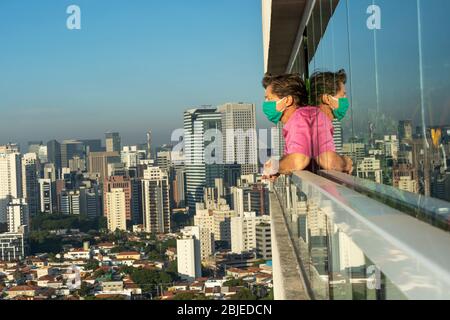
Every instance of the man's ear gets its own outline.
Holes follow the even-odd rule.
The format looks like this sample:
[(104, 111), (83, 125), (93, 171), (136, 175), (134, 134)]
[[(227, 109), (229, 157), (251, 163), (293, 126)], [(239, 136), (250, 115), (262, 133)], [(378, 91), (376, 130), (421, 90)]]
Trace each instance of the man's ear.
[(324, 94), (321, 97), (321, 101), (323, 104), (330, 105), (331, 103), (329, 96), (330, 95)]
[(288, 96), (287, 98), (286, 105), (288, 107), (294, 106), (295, 105), (295, 101), (293, 97), (292, 96)]

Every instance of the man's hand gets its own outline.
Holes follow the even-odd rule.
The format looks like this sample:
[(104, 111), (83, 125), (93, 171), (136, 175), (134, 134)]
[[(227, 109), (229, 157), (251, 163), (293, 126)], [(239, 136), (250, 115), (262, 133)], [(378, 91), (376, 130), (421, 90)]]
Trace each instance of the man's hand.
[(263, 177), (261, 177), (265, 180), (270, 180), (270, 182), (274, 182), (280, 176), (279, 171), (279, 161), (272, 158), (268, 160), (264, 166)]
[(271, 182), (275, 182), (280, 176), (280, 174), (275, 174), (277, 175), (273, 175), (269, 176), (263, 175), (262, 179), (265, 180), (269, 180)]
[(279, 160), (277, 160), (272, 158), (266, 162), (264, 166), (263, 176), (273, 176), (279, 173)]
[(353, 163), (352, 159), (346, 156), (343, 156), (343, 158), (345, 162), (345, 167), (344, 172), (349, 174), (350, 175), (352, 174), (353, 170)]

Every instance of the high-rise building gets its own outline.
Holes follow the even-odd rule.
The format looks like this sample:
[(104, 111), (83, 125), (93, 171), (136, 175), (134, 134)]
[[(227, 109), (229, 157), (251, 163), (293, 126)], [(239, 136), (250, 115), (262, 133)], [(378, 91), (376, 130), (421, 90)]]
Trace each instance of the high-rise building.
[(257, 256), (263, 259), (272, 259), (272, 250), (271, 231), (271, 227), (270, 223), (264, 221), (257, 224), (255, 228), (256, 238), (256, 250)]
[(380, 184), (383, 183), (383, 171), (381, 167), (381, 161), (376, 159), (372, 157), (370, 158), (365, 158), (357, 163), (357, 175), (359, 178), (371, 180), (375, 182)]
[(43, 213), (54, 213), (55, 193), (54, 187), (52, 181), (49, 179), (39, 179), (40, 201), (40, 212)]
[(102, 213), (101, 199), (102, 199), (98, 189), (99, 189), (97, 185), (90, 188), (82, 187), (79, 189), (80, 197), (80, 215), (90, 218), (94, 218), (99, 217)]
[(194, 217), (194, 225), (200, 228), (200, 232), (201, 252), (202, 260), (205, 260), (214, 253), (215, 248), (214, 244), (215, 240), (214, 235), (214, 214), (213, 210), (209, 209), (205, 209), (204, 204), (198, 203), (197, 206), (196, 213)]
[(38, 158), (41, 164), (42, 163), (47, 163), (48, 159), (48, 149), (46, 145), (43, 145), (43, 142), (41, 141), (37, 142), (29, 142), (28, 145), (28, 153), (35, 153)]
[(270, 223), (270, 216), (257, 216), (255, 212), (245, 212), (241, 215), (236, 217), (231, 217), (231, 244), (232, 252), (235, 253), (240, 254), (244, 252), (251, 252), (256, 251), (256, 225), (262, 222), (266, 222)]
[(152, 145), (152, 131), (150, 130), (148, 130), (146, 135), (147, 147), (147, 159), (152, 159), (152, 149), (151, 151)]
[(69, 166), (69, 160), (73, 159), (76, 156), (82, 159), (85, 159), (85, 148), (84, 144), (80, 141), (74, 140), (66, 140), (61, 143), (61, 164), (62, 168), (68, 168)]
[(61, 171), (58, 172), (56, 167), (55, 164), (51, 163), (48, 163), (44, 165), (43, 174), (43, 178), (45, 179), (49, 179), (53, 182), (55, 182), (61, 175)]
[(9, 233), (19, 233), (22, 231), (27, 231), (29, 227), (29, 211), (28, 206), (24, 198), (19, 199), (12, 199), (10, 203), (8, 204), (7, 209), (7, 229)]
[(333, 124), (334, 132), (333, 136), (334, 142), (336, 148), (336, 152), (339, 154), (342, 154), (343, 148), (343, 134), (342, 123), (336, 119), (334, 121), (333, 119)]
[(34, 153), (28, 153), (22, 156), (22, 194), (23, 198), (25, 198), (28, 205), (29, 211), (30, 216), (36, 216), (39, 212), (39, 185), (38, 181), (39, 177), (39, 163), (37, 155)]
[(124, 163), (126, 168), (137, 168), (138, 165), (140, 160), (142, 160), (146, 158), (146, 151), (144, 150), (139, 150), (138, 146), (125, 146), (122, 148), (121, 155), (121, 162)]
[(404, 121), (399, 121), (398, 131), (398, 135), (400, 142), (400, 143), (404, 143), (406, 141), (411, 141), (413, 138), (413, 125), (411, 120), (402, 120)]
[(52, 140), (47, 143), (47, 146), (48, 162), (54, 164), (56, 170), (60, 170), (62, 168), (61, 151), (61, 145), (58, 141), (54, 140)]
[(228, 103), (218, 107), (217, 111), (222, 114), (221, 124), (223, 139), (223, 163), (228, 164), (239, 164), (242, 168), (242, 174), (258, 173), (258, 153), (257, 155), (258, 145), (256, 127), (256, 110), (254, 104), (234, 103)]
[(246, 185), (238, 187), (231, 187), (232, 201), (232, 207), (238, 215), (242, 215), (245, 212), (255, 212), (257, 216), (265, 215), (269, 215), (269, 191), (266, 185), (259, 183), (253, 183), (255, 184)]
[(171, 229), (170, 222), (170, 210), (169, 187), (169, 182), (167, 172), (164, 171), (157, 167), (149, 167), (144, 172), (144, 177), (142, 180), (142, 199), (143, 221), (144, 228), (146, 232), (155, 234), (162, 233), (169, 233)]
[[(195, 213), (195, 204), (203, 201), (203, 189), (206, 187), (214, 187), (214, 179), (223, 176), (223, 156), (220, 154), (222, 141), (219, 142), (218, 148), (214, 148), (215, 144), (211, 141), (214, 134), (220, 137), (221, 133), (221, 128), (222, 114), (211, 108), (195, 109), (187, 110), (184, 114), (184, 150), (186, 169), (186, 196), (187, 204), (191, 213)], [(206, 155), (206, 150), (212, 151)]]
[(0, 145), (0, 153), (10, 154), (11, 153), (20, 153), (20, 148), (18, 144), (14, 143), (9, 143), (5, 145)]
[(116, 152), (120, 153), (121, 149), (121, 141), (120, 134), (115, 132), (108, 132), (104, 134), (106, 135), (105, 136), (106, 152)]
[(108, 178), (108, 164), (115, 163), (120, 163), (121, 161), (119, 152), (91, 152), (89, 155), (89, 159), (88, 172), (93, 179), (95, 177), (99, 179), (99, 181), (103, 183), (104, 180)]
[(20, 153), (15, 152), (15, 148), (11, 149), (6, 146), (2, 146), (4, 152), (0, 152), (0, 223), (6, 223), (6, 211), (8, 203), (14, 198), (22, 198), (22, 172), (21, 157)]
[(182, 234), (177, 240), (177, 266), (178, 274), (181, 278), (185, 280), (192, 281), (202, 276), (201, 267), (201, 259), (200, 228), (195, 226), (190, 226), (192, 227), (187, 227), (182, 230)]
[(410, 192), (415, 193), (419, 193), (419, 182), (418, 173), (417, 169), (413, 167), (410, 163), (406, 162), (407, 163), (398, 163), (394, 164), (392, 171), (393, 177), (392, 182), (393, 180), (393, 186), (401, 190)]
[(171, 194), (172, 198), (172, 203), (174, 208), (182, 208), (186, 206), (185, 197), (185, 171), (184, 167), (179, 167), (174, 169), (174, 176), (172, 180), (172, 190)]
[(214, 223), (214, 227), (213, 231), (214, 235), (214, 240), (224, 242), (231, 246), (231, 218), (238, 216), (235, 211), (231, 210), (228, 205), (222, 203), (217, 209), (213, 210)]
[(102, 147), (102, 141), (99, 139), (86, 139), (84, 140), (80, 140), (84, 145), (85, 147), (86, 155), (89, 155), (90, 152), (101, 152), (105, 150)]
[(82, 158), (81, 158), (77, 155), (70, 159), (68, 163), (68, 168), (69, 168), (71, 172), (85, 172), (86, 170), (86, 160)]
[(384, 140), (385, 156), (393, 160), (398, 160), (399, 146), (399, 142), (396, 135), (385, 135)]
[(62, 192), (60, 196), (60, 208), (61, 212), (60, 213), (64, 215), (75, 215), (79, 216), (80, 214), (80, 195), (79, 191), (72, 190), (68, 191), (67, 190)]
[(158, 151), (156, 157), (156, 165), (162, 169), (163, 170), (169, 171), (169, 170), (171, 166), (171, 151)]
[(18, 261), (22, 260), (25, 256), (24, 237), (23, 233), (2, 233), (0, 236), (0, 261)]
[(133, 189), (132, 188), (132, 179), (128, 177), (122, 176), (112, 176), (105, 180), (103, 188), (105, 195), (104, 199), (105, 205), (104, 214), (107, 218), (109, 214), (108, 210), (108, 206), (106, 205), (107, 199), (106, 194), (110, 192), (115, 189), (120, 189), (125, 195), (125, 215), (127, 221), (131, 221), (133, 216), (132, 208), (131, 204), (132, 204)]
[(106, 200), (106, 207), (108, 212), (107, 221), (108, 225), (108, 229), (111, 233), (117, 230), (121, 230), (125, 231), (127, 229), (126, 220), (126, 199), (125, 192), (121, 189), (113, 189), (109, 192), (107, 192), (105, 196)]

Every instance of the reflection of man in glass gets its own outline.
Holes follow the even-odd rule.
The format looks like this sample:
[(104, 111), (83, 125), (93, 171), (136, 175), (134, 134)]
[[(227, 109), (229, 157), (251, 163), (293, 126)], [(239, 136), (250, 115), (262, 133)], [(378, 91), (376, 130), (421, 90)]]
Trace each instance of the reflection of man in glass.
[(304, 170), (313, 158), (323, 169), (352, 173), (352, 161), (348, 158), (339, 156), (335, 151), (332, 123), (325, 113), (317, 106), (307, 106), (308, 96), (306, 87), (299, 75), (291, 75), (273, 76), (267, 75), (263, 81), (263, 85), (266, 90), (265, 95), (264, 112), (269, 120), (275, 124), (284, 123), (283, 134), (285, 142), (285, 155), (279, 162), (273, 158), (266, 163), (264, 169), (266, 177), (273, 180), (280, 174), (290, 175), (295, 171)]

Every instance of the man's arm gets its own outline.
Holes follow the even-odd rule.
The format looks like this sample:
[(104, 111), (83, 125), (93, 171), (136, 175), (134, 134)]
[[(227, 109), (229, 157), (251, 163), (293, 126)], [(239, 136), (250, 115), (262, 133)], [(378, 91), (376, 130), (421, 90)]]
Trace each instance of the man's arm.
[(279, 167), (279, 173), (285, 175), (290, 175), (294, 172), (303, 170), (308, 166), (310, 162), (310, 158), (302, 154), (297, 153), (293, 153), (284, 157), (280, 160)]
[(346, 173), (351, 174), (353, 170), (353, 163), (350, 157), (345, 156), (341, 156), (334, 152), (327, 152), (320, 155), (316, 160), (321, 168), (324, 170), (328, 170), (342, 172)]

